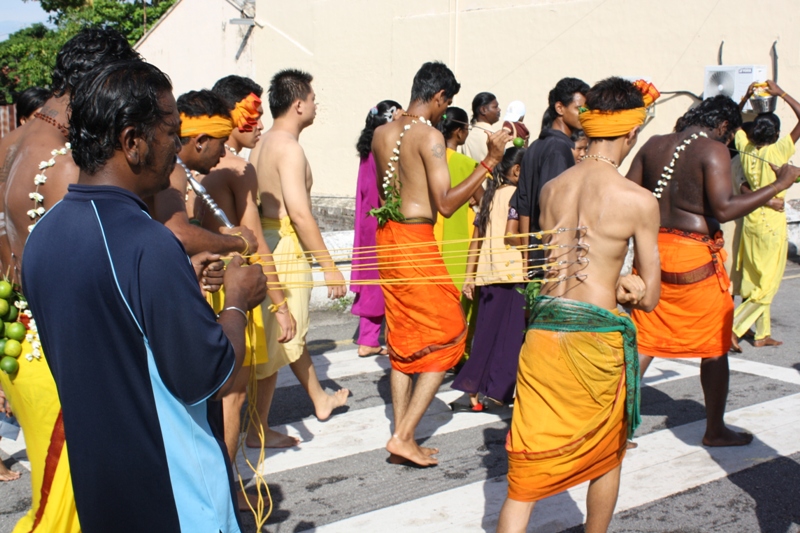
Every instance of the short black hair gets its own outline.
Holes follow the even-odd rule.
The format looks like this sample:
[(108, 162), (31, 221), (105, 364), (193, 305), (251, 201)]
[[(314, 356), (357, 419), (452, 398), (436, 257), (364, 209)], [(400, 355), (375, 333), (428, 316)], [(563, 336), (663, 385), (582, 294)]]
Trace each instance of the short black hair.
[(305, 100), (312, 90), (311, 85), (313, 78), (312, 74), (296, 69), (284, 69), (275, 74), (271, 80), (268, 91), (270, 112), (273, 118), (277, 118), (285, 114), (296, 100)]
[(631, 82), (619, 77), (609, 77), (597, 83), (585, 94), (586, 98), (586, 107), (591, 110), (603, 111), (608, 112), (619, 111), (644, 107), (644, 100), (641, 91)]
[(229, 110), (234, 109), (237, 103), (248, 97), (251, 93), (261, 98), (263, 92), (263, 88), (253, 80), (245, 77), (234, 75), (229, 75), (217, 81), (214, 85), (211, 90), (223, 99)]
[(18, 128), (21, 124), (21, 119), (28, 119), (37, 110), (43, 106), (46, 101), (50, 98), (51, 92), (45, 88), (37, 87), (30, 87), (19, 94), (16, 99), (15, 109), (16, 113), (16, 124)]
[(452, 71), (443, 63), (438, 61), (424, 63), (415, 76), (413, 80), (411, 94), (411, 102), (418, 101), (424, 103), (431, 101), (436, 94), (444, 89), (445, 98), (452, 98), (460, 91), (460, 84), (456, 79)]
[[(230, 111), (228, 107), (221, 97), (211, 90), (204, 89), (199, 91), (190, 91), (178, 97), (177, 102), (177, 108), (180, 113), (189, 117), (210, 116), (220, 116), (230, 118)], [(186, 144), (190, 139), (190, 137), (181, 137), (181, 143)]]
[(461, 108), (452, 106), (447, 108), (444, 116), (437, 125), (437, 127), (442, 133), (446, 141), (458, 130), (468, 127), (468, 116), (466, 111)]
[(471, 122), (474, 124), (477, 120), (477, 118), (480, 112), (480, 108), (484, 106), (489, 105), (496, 100), (496, 96), (489, 92), (480, 92), (473, 98), (472, 103), (472, 115)]
[(567, 77), (559, 80), (554, 88), (548, 93), (548, 107), (543, 116), (541, 129), (543, 130), (551, 128), (558, 114), (555, 108), (558, 102), (567, 107), (573, 100), (575, 94), (581, 94), (585, 96), (590, 88), (588, 84), (582, 80), (575, 78)]
[[(644, 107), (644, 100), (641, 91), (631, 82), (619, 77), (609, 77), (595, 84), (586, 94), (586, 102), (585, 107), (591, 110), (610, 112), (640, 108)], [(616, 137), (592, 138), (592, 140), (612, 140), (621, 136)]]
[(159, 107), (159, 97), (173, 89), (168, 76), (154, 66), (139, 60), (102, 65), (80, 80), (71, 94), (69, 136), (74, 161), (81, 170), (91, 175), (101, 169), (117, 150), (121, 149), (119, 136), (126, 127), (133, 126), (137, 134), (148, 140), (152, 139), (156, 129), (170, 113)]
[(65, 43), (58, 53), (52, 76), (52, 91), (54, 96), (59, 97), (68, 92), (72, 92), (82, 76), (98, 66), (114, 62), (141, 59), (138, 53), (132, 49), (129, 43), (121, 33), (111, 28), (97, 27), (83, 29), (71, 39)]
[(757, 116), (746, 131), (747, 137), (752, 143), (760, 147), (772, 144), (778, 141), (780, 134), (780, 119), (775, 113), (762, 113)]
[(680, 132), (692, 126), (696, 126), (714, 129), (718, 127), (724, 122), (728, 121), (728, 131), (733, 131), (742, 126), (742, 122), (741, 113), (737, 104), (730, 98), (724, 95), (719, 95), (703, 100), (700, 104), (690, 109), (681, 117), (676, 122), (675, 131)]

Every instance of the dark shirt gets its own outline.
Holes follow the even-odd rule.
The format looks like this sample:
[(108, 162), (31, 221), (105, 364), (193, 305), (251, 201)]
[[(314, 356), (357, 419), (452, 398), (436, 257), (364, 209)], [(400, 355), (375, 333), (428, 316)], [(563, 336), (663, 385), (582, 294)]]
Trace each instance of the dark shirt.
[(70, 185), (68, 194), (38, 221), (26, 244), (23, 268), (23, 289), (37, 323), (42, 344), (60, 396), (75, 499), (83, 532), (240, 532), (225, 448), (222, 439), (220, 402), (208, 400), (230, 376), (235, 362), (234, 350), (201, 293), (196, 276), (182, 245), (166, 227), (150, 218), (144, 203), (130, 192), (116, 187)]
[[(539, 202), (543, 186), (576, 163), (572, 150), (574, 144), (569, 137), (559, 130), (553, 129), (546, 129), (541, 132), (539, 137), (526, 151), (521, 162), (520, 175), (517, 191), (510, 201), (510, 206), (515, 208), (520, 216), (528, 216), (530, 220), (530, 232), (540, 231), (539, 218), (541, 212)], [(540, 250), (529, 250), (529, 264), (534, 267), (541, 265), (544, 260), (544, 252)], [(530, 245), (541, 245), (541, 240), (532, 237), (528, 240)], [(534, 277), (541, 277), (540, 271), (535, 271)]]
[(547, 129), (540, 133), (539, 138), (533, 142), (526, 152), (521, 163), (519, 184), (517, 191), (511, 201), (511, 205), (515, 207), (520, 216), (530, 216), (530, 231), (538, 231), (540, 210), (539, 205), (539, 199), (543, 186), (569, 168), (573, 166), (575, 162), (572, 150), (574, 144), (569, 137), (559, 130)]

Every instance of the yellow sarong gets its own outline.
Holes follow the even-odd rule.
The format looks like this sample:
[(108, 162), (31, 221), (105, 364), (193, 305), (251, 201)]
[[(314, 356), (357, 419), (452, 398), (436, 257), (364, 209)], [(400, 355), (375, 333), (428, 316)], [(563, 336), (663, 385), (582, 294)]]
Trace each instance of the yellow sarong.
[[(602, 331), (549, 330), (531, 327), (527, 333), (520, 357), (517, 382), (517, 393), (511, 427), (506, 444), (509, 464), (508, 479), (508, 497), (514, 500), (524, 502), (539, 501), (583, 482), (595, 479), (619, 466), (625, 454), (628, 423), (626, 412), (627, 393), (624, 335), (607, 327)], [(619, 317), (620, 313), (614, 310), (608, 313)]]
[(26, 356), (32, 352), (32, 345), (24, 340), (22, 353), (18, 359), (20, 368), (14, 378), (0, 371), (0, 383), (12, 407), (13, 413), (23, 430), (27, 455), (31, 465), (30, 479), (32, 491), (32, 507), (17, 523), (12, 533), (46, 532), (51, 533), (78, 533), (80, 528), (73, 492), (66, 445), (63, 441), (63, 427), (60, 423), (61, 408), (55, 383), (44, 356), (28, 361)]
[[(281, 329), (274, 314), (265, 309), (263, 311), (265, 329), (267, 336), (269, 359), (266, 364), (264, 374), (267, 378), (281, 368), (298, 360), (303, 352), (309, 325), (309, 306), (313, 281), (310, 264), (301, 246), (289, 216), (279, 219), (261, 218), (264, 239), (272, 251), (277, 273), (281, 283), (286, 285), (283, 289), (289, 309), (296, 322), (296, 336), (287, 343), (279, 343), (277, 339), (281, 337)], [(265, 302), (262, 307), (269, 304)]]
[[(266, 371), (266, 364), (268, 360), (268, 354), (262, 306), (260, 305), (250, 311), (247, 327), (245, 333), (246, 350), (244, 359), (243, 366), (255, 366), (256, 379), (263, 379), (269, 376), (264, 374)], [(224, 286), (218, 292), (212, 293), (207, 293), (206, 298), (208, 302), (217, 314), (224, 308), (225, 295)]]

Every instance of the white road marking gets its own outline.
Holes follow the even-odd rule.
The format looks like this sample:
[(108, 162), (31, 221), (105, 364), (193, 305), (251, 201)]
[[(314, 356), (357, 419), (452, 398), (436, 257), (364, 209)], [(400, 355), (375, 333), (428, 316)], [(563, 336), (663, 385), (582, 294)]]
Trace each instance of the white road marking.
[[(797, 426), (800, 421), (800, 393), (740, 409), (727, 414), (726, 419), (730, 425), (744, 427), (755, 434), (755, 442), (749, 446), (730, 448), (705, 448), (699, 445), (706, 421), (698, 421), (671, 429), (658, 431), (637, 439), (640, 448), (629, 451), (623, 465), (621, 488), (616, 512), (634, 508), (718, 479), (776, 458), (800, 452), (800, 442), (797, 438)], [(507, 489), (504, 475), (382, 509), (316, 528), (321, 533), (380, 530), (388, 523), (397, 530), (412, 530), (423, 527), (426, 532), (481, 532), (494, 529)], [(538, 502), (527, 531), (546, 532), (559, 531), (583, 523), (586, 510), (587, 482), (568, 491)]]

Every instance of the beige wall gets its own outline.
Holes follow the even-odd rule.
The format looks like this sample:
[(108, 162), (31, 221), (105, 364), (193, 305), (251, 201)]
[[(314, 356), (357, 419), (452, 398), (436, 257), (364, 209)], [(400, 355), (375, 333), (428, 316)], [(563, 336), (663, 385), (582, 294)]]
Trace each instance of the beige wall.
[[(382, 99), (393, 98), (407, 105), (413, 75), (424, 60), (443, 60), (453, 69), (463, 88), (454, 103), (468, 110), (473, 95), (486, 89), (496, 94), (502, 106), (517, 98), (528, 106), (527, 124), (536, 131), (550, 88), (563, 76), (576, 76), (590, 83), (611, 75), (650, 77), (662, 91), (688, 90), (698, 95), (703, 89), (704, 65), (715, 65), (720, 41), (724, 40), (724, 64), (765, 64), (771, 67), (770, 46), (778, 39), (780, 85), (787, 91), (800, 95), (800, 15), (796, 0), (775, 0), (763, 5), (744, 0), (380, 0), (257, 0), (256, 18), (264, 27), (255, 32), (255, 77), (266, 88), (272, 74), (281, 68), (296, 67), (312, 72), (320, 106), (317, 121), (301, 138), (315, 174), (315, 194), (354, 195), (357, 167), (354, 145), (369, 108)], [(687, 97), (663, 97), (656, 109), (656, 117), (644, 131), (642, 142), (651, 135), (668, 132), (693, 100)], [(777, 111), (787, 127), (794, 125), (792, 111), (781, 101)]]
[(239, 9), (226, 0), (179, 0), (151, 31), (139, 41), (135, 47), (145, 60), (155, 65), (168, 74), (172, 80), (176, 97), (190, 90), (210, 89), (218, 79), (230, 74), (254, 77), (253, 50), (253, 34), (249, 39), (238, 61), (235, 57), (247, 30), (246, 26), (230, 24), (229, 19), (241, 17)]

